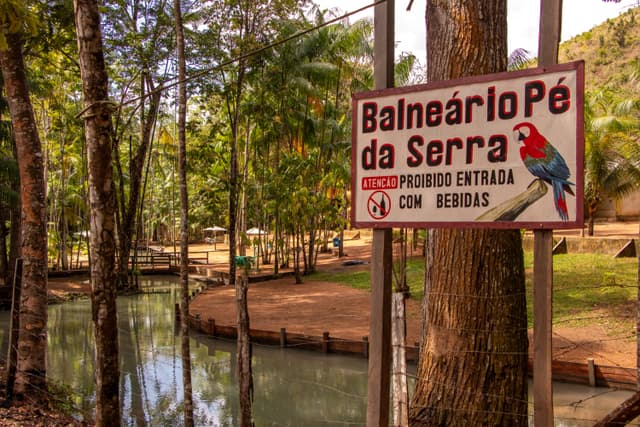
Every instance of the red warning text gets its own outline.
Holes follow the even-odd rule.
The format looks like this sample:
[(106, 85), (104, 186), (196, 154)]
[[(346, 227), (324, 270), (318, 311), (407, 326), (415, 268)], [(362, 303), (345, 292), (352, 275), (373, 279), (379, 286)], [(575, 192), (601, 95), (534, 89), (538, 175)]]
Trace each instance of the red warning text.
[(362, 190), (369, 190), (390, 189), (394, 189), (398, 188), (398, 177), (394, 175), (395, 176), (384, 176), (366, 177), (362, 178)]

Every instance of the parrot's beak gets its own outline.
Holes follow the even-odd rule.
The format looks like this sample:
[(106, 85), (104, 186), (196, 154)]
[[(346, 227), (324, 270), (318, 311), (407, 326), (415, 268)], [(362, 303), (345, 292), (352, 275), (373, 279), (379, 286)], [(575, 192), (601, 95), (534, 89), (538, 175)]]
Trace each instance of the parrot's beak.
[(518, 130), (514, 132), (514, 135), (517, 141), (522, 141), (526, 138), (524, 134)]

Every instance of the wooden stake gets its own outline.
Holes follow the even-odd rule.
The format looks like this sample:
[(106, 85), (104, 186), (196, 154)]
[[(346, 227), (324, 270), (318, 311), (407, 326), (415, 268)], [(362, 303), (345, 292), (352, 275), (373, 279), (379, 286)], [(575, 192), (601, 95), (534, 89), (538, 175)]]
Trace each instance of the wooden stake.
[[(554, 426), (552, 374), (552, 290), (553, 262), (552, 258), (553, 242), (553, 230), (534, 230), (534, 373), (534, 426), (539, 427)], [(562, 0), (541, 0), (539, 35), (538, 63), (540, 67), (547, 67), (558, 63), (558, 48), (561, 34)]]
[(408, 426), (408, 392), (406, 372), (406, 355), (405, 346), (406, 336), (405, 331), (406, 327), (404, 294), (401, 292), (394, 292), (392, 296), (392, 329), (393, 365), (392, 373), (393, 393), (393, 427), (400, 427)]
[(545, 427), (554, 425), (553, 404), (552, 371), (552, 281), (553, 265), (552, 256), (553, 232), (549, 230), (534, 230), (534, 275), (533, 279), (534, 293), (534, 350), (533, 359), (534, 405), (534, 426), (539, 427)]
[(390, 335), (391, 313), (392, 229), (373, 230), (371, 285), (371, 304), (369, 349), (368, 384), (367, 426), (371, 427), (376, 426), (380, 427), (389, 425), (391, 346)]
[(587, 358), (588, 375), (590, 388), (591, 387), (596, 387), (597, 383), (596, 380), (594, 359), (592, 358)]
[[(373, 234), (371, 280), (371, 306), (369, 344), (367, 423), (367, 427), (387, 427), (389, 423), (391, 341), (390, 343), (391, 303), (392, 249), (392, 229), (374, 229)], [(395, 0), (388, 0), (375, 6), (374, 17), (374, 82), (376, 90), (393, 87), (394, 77), (394, 14)]]

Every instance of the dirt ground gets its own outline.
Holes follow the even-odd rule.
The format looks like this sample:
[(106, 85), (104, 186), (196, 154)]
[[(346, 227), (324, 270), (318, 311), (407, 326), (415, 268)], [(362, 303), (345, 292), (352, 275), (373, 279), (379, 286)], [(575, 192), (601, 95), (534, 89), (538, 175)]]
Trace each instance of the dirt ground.
[[(332, 337), (358, 340), (368, 335), (370, 300), (368, 292), (331, 282), (305, 279), (303, 284), (296, 285), (293, 276), (250, 284), (248, 296), (251, 328), (276, 331), (285, 328), (290, 332), (319, 336), (328, 331)], [(611, 366), (636, 367), (636, 340), (632, 331), (624, 337), (611, 335), (611, 331), (599, 326), (591, 327), (554, 327), (553, 332), (554, 359), (584, 363), (589, 358), (593, 358), (596, 364)], [(206, 289), (191, 302), (190, 309), (191, 314), (199, 314), (202, 319), (215, 319), (216, 325), (236, 325), (235, 290), (224, 286)], [(322, 271), (356, 271), (370, 268), (371, 234), (363, 234), (357, 239), (345, 238), (345, 250), (347, 257), (339, 259), (328, 254), (319, 254), (318, 269)], [(638, 238), (638, 223), (605, 223), (596, 225), (596, 238)], [(414, 300), (407, 300), (407, 344), (418, 342), (421, 324), (420, 303)], [(62, 296), (67, 292), (78, 293), (89, 292), (88, 283), (75, 283), (67, 280), (49, 279), (50, 293)], [(212, 253), (212, 245), (192, 245), (191, 251), (209, 251), (210, 263), (220, 268), (225, 268), (228, 255), (225, 244), (218, 244)], [(580, 236), (580, 230), (569, 230), (562, 232), (554, 232), (554, 235)], [(343, 262), (357, 260), (365, 263), (360, 265), (345, 266)], [(268, 266), (260, 271), (268, 271), (272, 268)]]

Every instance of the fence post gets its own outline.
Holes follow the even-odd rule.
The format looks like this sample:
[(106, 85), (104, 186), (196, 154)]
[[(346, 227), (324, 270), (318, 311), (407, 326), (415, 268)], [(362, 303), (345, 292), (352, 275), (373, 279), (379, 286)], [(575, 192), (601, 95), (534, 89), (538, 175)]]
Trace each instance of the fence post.
[(323, 332), (322, 337), (322, 350), (324, 353), (328, 353), (329, 349), (329, 332)]
[(363, 346), (363, 355), (365, 359), (368, 359), (369, 357), (369, 347), (368, 336), (364, 336), (363, 338), (362, 336)]
[(286, 327), (285, 329), (284, 327), (280, 329), (280, 347), (282, 348), (286, 347)]

